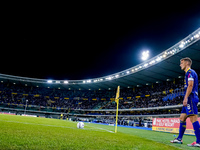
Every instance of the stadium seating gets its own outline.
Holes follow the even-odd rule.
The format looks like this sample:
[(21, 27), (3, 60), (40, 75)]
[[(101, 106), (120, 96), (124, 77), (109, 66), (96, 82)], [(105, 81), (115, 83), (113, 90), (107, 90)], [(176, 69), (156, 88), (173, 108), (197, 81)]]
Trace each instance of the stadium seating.
[[(26, 100), (28, 100), (27, 105), (27, 110), (34, 110), (56, 112), (69, 112), (74, 110), (89, 109), (99, 110), (106, 109), (115, 109), (116, 105), (114, 100), (116, 92), (115, 90), (72, 90), (60, 89), (41, 87), (28, 86), (20, 84), (14, 84), (8, 81), (9, 82), (0, 82), (0, 107), (6, 107), (18, 109), (24, 109), (26, 104)], [(162, 106), (177, 105), (182, 103), (183, 92), (176, 92), (179, 90), (183, 89), (182, 82), (181, 78), (176, 84), (173, 82), (167, 82), (167, 81), (163, 84), (153, 84), (153, 86), (147, 86), (135, 88), (134, 89), (128, 88), (121, 89), (120, 94), (119, 109), (142, 108), (157, 107)]]

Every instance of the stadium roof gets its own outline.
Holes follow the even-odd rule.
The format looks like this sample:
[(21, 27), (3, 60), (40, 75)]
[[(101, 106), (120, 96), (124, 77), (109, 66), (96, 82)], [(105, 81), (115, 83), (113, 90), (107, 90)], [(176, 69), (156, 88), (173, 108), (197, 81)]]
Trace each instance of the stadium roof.
[(115, 89), (119, 85), (124, 88), (131, 88), (136, 86), (149, 85), (153, 83), (160, 83), (164, 81), (169, 81), (175, 78), (181, 78), (184, 76), (184, 72), (180, 68), (179, 63), (180, 65), (180, 59), (184, 57), (190, 57), (193, 61), (192, 68), (199, 72), (200, 72), (200, 58), (200, 28), (199, 28), (176, 44), (153, 58), (133, 67), (114, 74), (102, 77), (90, 79), (82, 80), (67, 80), (69, 81), (61, 80), (52, 80), (31, 78), (15, 76), (3, 74), (0, 74), (0, 81), (8, 81), (12, 82), (16, 84), (20, 83), (20, 84), (52, 88), (50, 87), (65, 89), (70, 89), (68, 90), (77, 89), (81, 90), (88, 89), (86, 90), (111, 89), (109, 90)]

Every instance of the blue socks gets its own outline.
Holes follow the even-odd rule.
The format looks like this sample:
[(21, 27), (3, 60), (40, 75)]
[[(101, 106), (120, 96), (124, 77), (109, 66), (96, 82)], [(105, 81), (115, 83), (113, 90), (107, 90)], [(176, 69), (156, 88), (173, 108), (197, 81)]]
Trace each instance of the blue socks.
[[(193, 127), (196, 137), (196, 143), (200, 143), (200, 129), (199, 122), (197, 121), (193, 123)], [(178, 138), (176, 139), (181, 140), (182, 140), (182, 138), (186, 129), (186, 122), (180, 121), (179, 134)]]
[(193, 127), (196, 137), (196, 143), (200, 143), (200, 129), (199, 122), (197, 121), (193, 123)]
[(178, 138), (176, 139), (181, 140), (182, 140), (182, 138), (186, 129), (186, 121), (184, 122), (180, 120), (179, 134)]

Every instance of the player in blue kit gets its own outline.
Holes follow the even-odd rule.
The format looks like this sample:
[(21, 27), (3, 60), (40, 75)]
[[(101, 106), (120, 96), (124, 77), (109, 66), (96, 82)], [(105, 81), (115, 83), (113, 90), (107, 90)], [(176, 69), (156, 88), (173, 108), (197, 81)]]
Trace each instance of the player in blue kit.
[(198, 94), (198, 77), (196, 73), (192, 68), (191, 70), (192, 60), (189, 58), (187, 57), (180, 60), (180, 65), (181, 69), (185, 71), (184, 90), (185, 91), (184, 96), (182, 111), (180, 117), (180, 118), (179, 136), (170, 142), (172, 143), (177, 143), (182, 144), (182, 138), (184, 134), (186, 127), (186, 121), (187, 117), (189, 117), (191, 122), (192, 122), (196, 138), (196, 142), (194, 142), (191, 144), (187, 144), (188, 146), (195, 147), (200, 147), (200, 129), (198, 119), (198, 108), (197, 106), (199, 101)]

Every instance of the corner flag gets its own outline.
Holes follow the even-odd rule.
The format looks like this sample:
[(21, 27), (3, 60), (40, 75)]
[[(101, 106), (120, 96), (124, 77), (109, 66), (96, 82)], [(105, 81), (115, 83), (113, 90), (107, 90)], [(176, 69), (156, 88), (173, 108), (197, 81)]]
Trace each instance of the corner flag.
[(117, 129), (118, 115), (118, 111), (119, 101), (120, 87), (121, 86), (118, 86), (116, 95), (115, 102), (117, 103), (116, 116), (116, 122), (115, 129), (115, 133), (117, 133)]
[(118, 86), (116, 95), (115, 102), (117, 103), (119, 100), (120, 88), (120, 86)]

